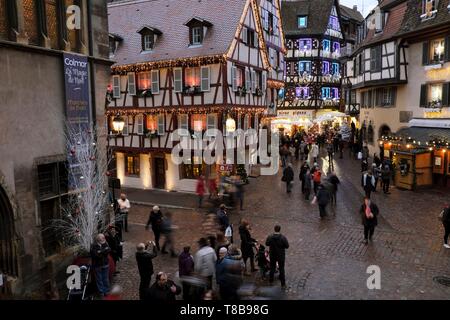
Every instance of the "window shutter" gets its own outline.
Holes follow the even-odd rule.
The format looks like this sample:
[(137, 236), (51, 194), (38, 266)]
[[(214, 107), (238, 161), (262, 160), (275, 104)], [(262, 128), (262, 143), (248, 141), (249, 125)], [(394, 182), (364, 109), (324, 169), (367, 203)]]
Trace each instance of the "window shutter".
[(176, 68), (173, 70), (174, 78), (174, 91), (177, 92), (182, 92), (183, 90), (182, 72), (182, 69), (180, 68)]
[(247, 44), (248, 42), (248, 35), (247, 28), (245, 27), (243, 27), (241, 32), (242, 34), (242, 36), (241, 37), (243, 42)]
[(391, 88), (391, 105), (394, 106), (396, 105), (396, 97), (397, 89), (398, 88), (395, 87)]
[(237, 116), (237, 129), (241, 129), (242, 127), (242, 117), (239, 113)]
[(131, 95), (136, 95), (136, 84), (135, 73), (128, 73), (128, 93)]
[(144, 133), (144, 126), (143, 115), (137, 115), (136, 119), (137, 121), (137, 132), (140, 136), (141, 135)]
[(232, 84), (232, 89), (235, 93), (237, 90), (237, 67), (233, 66), (231, 70)]
[(267, 79), (267, 73), (263, 71), (262, 74), (262, 88), (261, 88), (264, 95), (266, 91)]
[(258, 85), (257, 82), (257, 80), (256, 71), (254, 70), (251, 71), (252, 85), (252, 93), (256, 93), (256, 89)]
[(160, 87), (159, 84), (159, 70), (152, 70), (151, 74), (152, 86), (151, 85), (152, 94), (159, 94)]
[(246, 131), (248, 130), (249, 120), (249, 116), (247, 113), (244, 117), (244, 123), (243, 130)]
[(450, 61), (450, 35), (448, 35), (445, 40), (445, 61)]
[(201, 91), (206, 92), (206, 91), (210, 91), (210, 67), (208, 66), (203, 66), (205, 67), (201, 67)]
[(429, 63), (429, 42), (427, 41), (423, 43), (423, 49), (422, 64), (424, 65), (428, 65)]
[(179, 124), (178, 127), (180, 130), (181, 135), (186, 136), (190, 135), (189, 134), (189, 127), (188, 120), (189, 118), (187, 114), (179, 114), (178, 117)]
[(165, 118), (164, 114), (160, 114), (159, 116), (158, 114), (158, 135), (162, 136), (163, 135), (165, 134)]
[(120, 98), (121, 96), (120, 80), (120, 76), (119, 75), (115, 75), (114, 77), (113, 75), (113, 98)]
[(130, 133), (128, 132), (129, 126), (129, 120), (128, 116), (124, 116), (124, 127), (122, 133), (122, 135), (127, 135)]
[(250, 75), (250, 71), (249, 68), (246, 68), (245, 71), (246, 88), (248, 93), (249, 93), (252, 87)]
[(255, 114), (254, 119), (254, 129), (257, 130), (259, 129), (259, 121), (258, 116), (259, 115)]
[(420, 100), (420, 107), (425, 108), (423, 107), (427, 107), (427, 102), (428, 88), (426, 84), (422, 84), (424, 85), (421, 85)]
[(442, 105), (445, 106), (450, 106), (450, 82), (448, 82), (443, 84), (442, 99)]
[(259, 47), (258, 42), (258, 33), (256, 29), (255, 30), (253, 34), (254, 36), (254, 47), (257, 48)]

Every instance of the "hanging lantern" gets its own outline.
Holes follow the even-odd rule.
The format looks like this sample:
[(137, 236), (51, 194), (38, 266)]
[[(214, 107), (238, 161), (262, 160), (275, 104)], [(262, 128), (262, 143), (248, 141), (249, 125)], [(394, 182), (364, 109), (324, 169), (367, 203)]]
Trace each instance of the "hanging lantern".
[(122, 133), (124, 128), (125, 122), (124, 118), (119, 114), (118, 114), (114, 117), (113, 122), (113, 127), (114, 131), (119, 132), (117, 133)]
[(227, 120), (226, 121), (226, 128), (227, 132), (232, 133), (236, 131), (236, 123), (234, 119), (229, 116)]

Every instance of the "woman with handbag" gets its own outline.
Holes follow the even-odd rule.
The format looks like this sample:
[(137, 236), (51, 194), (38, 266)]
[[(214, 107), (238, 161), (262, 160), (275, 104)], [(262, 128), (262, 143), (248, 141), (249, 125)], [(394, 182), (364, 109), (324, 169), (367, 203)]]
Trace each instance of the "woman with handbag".
[(254, 238), (251, 237), (250, 230), (251, 230), (250, 225), (248, 221), (242, 218), (239, 230), (241, 240), (241, 245), (242, 257), (245, 265), (244, 270), (246, 275), (250, 275), (247, 272), (247, 260), (250, 259), (251, 272), (258, 271), (255, 267), (254, 260), (254, 253), (253, 248), (257, 242)]
[(367, 245), (370, 239), (371, 243), (374, 232), (375, 228), (377, 225), (377, 217), (379, 213), (379, 210), (376, 204), (375, 204), (367, 197), (365, 197), (363, 205), (361, 206), (360, 213), (362, 217), (362, 223), (364, 227), (364, 243)]

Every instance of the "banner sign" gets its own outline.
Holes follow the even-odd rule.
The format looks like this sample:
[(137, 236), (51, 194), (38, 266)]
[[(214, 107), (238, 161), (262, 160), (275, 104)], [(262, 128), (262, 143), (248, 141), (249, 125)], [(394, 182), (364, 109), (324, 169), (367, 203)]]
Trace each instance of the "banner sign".
[(66, 103), (67, 121), (71, 124), (76, 125), (80, 125), (81, 127), (88, 128), (90, 120), (89, 84), (88, 77), (88, 61), (86, 56), (74, 55), (75, 54), (64, 53), (64, 63), (65, 85)]

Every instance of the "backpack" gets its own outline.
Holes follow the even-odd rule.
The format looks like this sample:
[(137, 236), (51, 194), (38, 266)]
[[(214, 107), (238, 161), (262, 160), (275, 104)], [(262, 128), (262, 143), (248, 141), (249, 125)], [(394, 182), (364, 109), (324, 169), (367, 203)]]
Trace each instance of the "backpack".
[(315, 173), (314, 171), (313, 180), (315, 182), (321, 182), (321, 173), (320, 171), (316, 171)]

